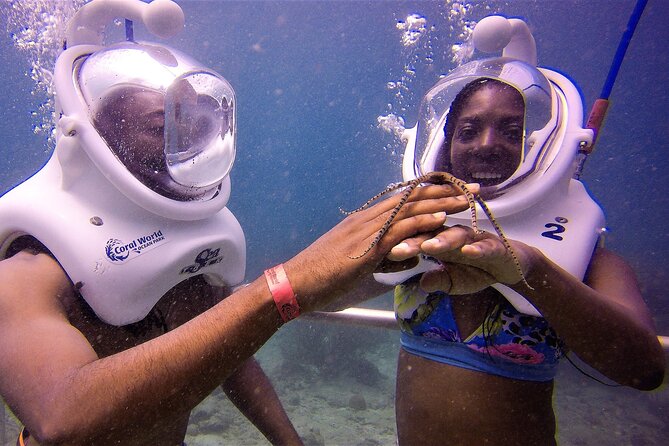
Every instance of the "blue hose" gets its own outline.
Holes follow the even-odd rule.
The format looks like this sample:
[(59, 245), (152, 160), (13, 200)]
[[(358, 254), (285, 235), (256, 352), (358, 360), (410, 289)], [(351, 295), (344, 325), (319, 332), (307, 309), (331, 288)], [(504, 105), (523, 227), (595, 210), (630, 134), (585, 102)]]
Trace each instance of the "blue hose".
[(626, 52), (632, 37), (648, 0), (638, 0), (628, 22), (627, 27), (621, 39), (607, 77), (600, 95), (600, 99), (608, 99), (610, 95), (617, 76), (623, 61)]

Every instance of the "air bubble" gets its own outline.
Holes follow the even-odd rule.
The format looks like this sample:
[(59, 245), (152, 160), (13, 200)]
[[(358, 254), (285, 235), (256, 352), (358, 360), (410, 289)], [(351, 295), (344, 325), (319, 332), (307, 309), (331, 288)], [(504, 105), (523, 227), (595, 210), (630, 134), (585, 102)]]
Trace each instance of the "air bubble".
[(52, 70), (58, 55), (62, 50), (62, 46), (65, 36), (67, 22), (86, 1), (82, 0), (66, 0), (55, 2), (51, 0), (23, 0), (10, 3), (7, 15), (7, 30), (12, 37), (14, 47), (27, 58), (27, 62), (31, 67), (28, 73), (34, 84), (31, 95), (35, 97), (47, 97), (31, 115), (41, 121), (33, 127), (36, 134), (46, 135), (49, 145), (54, 144), (53, 133), (54, 95), (52, 79)]

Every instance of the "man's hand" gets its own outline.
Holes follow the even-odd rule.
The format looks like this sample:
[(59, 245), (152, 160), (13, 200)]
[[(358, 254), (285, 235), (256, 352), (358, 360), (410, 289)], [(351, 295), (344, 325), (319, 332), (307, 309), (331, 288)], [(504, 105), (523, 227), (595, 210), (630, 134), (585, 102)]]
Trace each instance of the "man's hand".
[(312, 311), (323, 307), (339, 296), (355, 288), (359, 281), (373, 272), (392, 248), (401, 241), (417, 234), (433, 231), (443, 226), (447, 213), (459, 212), (467, 208), (467, 202), (461, 198), (460, 192), (449, 185), (420, 187), (416, 189), (409, 200), (402, 208), (388, 231), (368, 253), (358, 258), (353, 258), (364, 252), (370, 245), (399, 202), (399, 196), (393, 196), (367, 209), (355, 213), (349, 216), (303, 251), (285, 264), (287, 274), (296, 293), (298, 301), (303, 312)]

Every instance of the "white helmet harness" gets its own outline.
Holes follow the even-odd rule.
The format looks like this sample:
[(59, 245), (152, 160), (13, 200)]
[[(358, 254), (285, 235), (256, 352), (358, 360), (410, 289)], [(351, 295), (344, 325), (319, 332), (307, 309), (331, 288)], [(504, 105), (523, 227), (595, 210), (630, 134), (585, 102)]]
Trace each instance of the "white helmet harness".
[[(58, 58), (54, 74), (56, 97), (56, 147), (49, 161), (33, 176), (0, 198), (0, 258), (4, 258), (11, 243), (24, 234), (37, 239), (50, 250), (97, 316), (112, 325), (124, 325), (143, 319), (163, 295), (181, 281), (202, 274), (211, 284), (235, 285), (243, 281), (246, 255), (244, 234), (237, 220), (226, 206), (230, 193), (229, 173), (235, 158), (236, 102), (233, 89), (223, 77), (176, 50), (152, 43), (128, 42), (102, 46), (104, 27), (118, 17), (142, 23), (156, 36), (168, 37), (181, 31), (185, 20), (181, 8), (170, 0), (156, 0), (148, 4), (138, 0), (94, 0), (80, 9), (68, 25), (67, 47)], [(126, 164), (128, 160), (100, 134), (96, 120), (109, 111), (105, 107), (110, 98), (126, 100), (124, 95), (153, 98), (156, 114), (145, 122), (156, 121), (156, 137), (163, 144), (151, 148), (161, 162), (147, 178)], [(139, 132), (117, 138), (122, 145), (137, 150), (141, 136)]]

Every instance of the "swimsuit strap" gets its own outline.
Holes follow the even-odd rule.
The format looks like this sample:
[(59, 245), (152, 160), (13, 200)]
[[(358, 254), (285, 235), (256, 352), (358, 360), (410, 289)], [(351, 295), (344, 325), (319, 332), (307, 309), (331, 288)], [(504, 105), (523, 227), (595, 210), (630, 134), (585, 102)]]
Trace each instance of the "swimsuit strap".
[(28, 437), (29, 439), (29, 434), (27, 430), (26, 430), (24, 426), (21, 431), (17, 440), (17, 446), (25, 446), (25, 441)]

